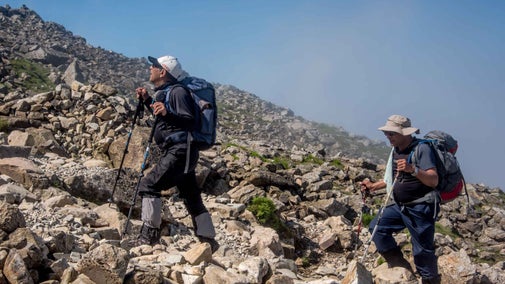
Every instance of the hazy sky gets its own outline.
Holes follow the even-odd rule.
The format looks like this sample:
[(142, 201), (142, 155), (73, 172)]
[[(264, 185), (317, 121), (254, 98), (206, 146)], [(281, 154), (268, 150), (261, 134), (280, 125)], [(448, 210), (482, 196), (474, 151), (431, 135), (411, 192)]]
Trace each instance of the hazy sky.
[(233, 85), (281, 106), (290, 108), (297, 114), (308, 119), (344, 127), (347, 131), (372, 138), (387, 141), (377, 128), (383, 125), (390, 114), (403, 114), (411, 118), (415, 127), (419, 127), (423, 134), (435, 128), (449, 132), (459, 141), (460, 148), (457, 155), (464, 171), (467, 181), (504, 189), (505, 134), (503, 112), (505, 105), (505, 1), (403, 1), (297, 1), (293, 0), (217, 1), (101, 1), (97, 0), (61, 1), (0, 1), (18, 9), (22, 3), (34, 10), (46, 21), (57, 22), (76, 35), (84, 37), (88, 43), (132, 57), (161, 56), (169, 53), (179, 58), (183, 66), (190, 74), (203, 77), (213, 82)]

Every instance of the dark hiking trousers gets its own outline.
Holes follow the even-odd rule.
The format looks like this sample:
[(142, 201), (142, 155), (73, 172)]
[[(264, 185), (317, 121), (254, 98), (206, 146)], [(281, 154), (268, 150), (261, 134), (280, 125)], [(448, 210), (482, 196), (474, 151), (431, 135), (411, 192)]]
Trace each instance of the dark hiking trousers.
[[(406, 228), (410, 231), (413, 249), (414, 261), (418, 273), (424, 278), (429, 278), (438, 277), (438, 273), (437, 258), (435, 254), (434, 236), (435, 230), (435, 220), (434, 215), (435, 205), (431, 203), (419, 203), (419, 204), (400, 207), (398, 204), (393, 204), (385, 208), (375, 235), (373, 239), (379, 253), (383, 253), (398, 248), (397, 244), (392, 234)], [(372, 232), (377, 222), (377, 217), (370, 223), (370, 232)], [(436, 209), (438, 213), (438, 204)]]
[[(147, 222), (151, 227), (159, 227), (161, 222), (161, 202), (154, 208), (154, 212), (146, 212), (144, 199), (160, 199), (161, 191), (177, 186), (179, 192), (179, 196), (183, 199), (189, 213), (194, 217), (208, 211), (203, 203), (201, 196), (201, 192), (197, 185), (195, 173), (195, 168), (198, 162), (199, 154), (197, 148), (192, 148), (190, 155), (190, 160), (188, 173), (184, 173), (186, 162), (186, 148), (179, 145), (175, 145), (167, 150), (163, 155), (160, 160), (146, 176), (141, 179), (139, 187), (139, 195), (143, 198), (142, 219)], [(152, 220), (144, 220), (146, 218)]]

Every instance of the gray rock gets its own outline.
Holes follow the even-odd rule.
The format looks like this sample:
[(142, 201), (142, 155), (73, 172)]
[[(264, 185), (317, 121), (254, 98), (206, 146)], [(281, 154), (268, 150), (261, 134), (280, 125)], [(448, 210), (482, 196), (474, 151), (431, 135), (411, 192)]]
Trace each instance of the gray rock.
[(24, 216), (18, 208), (18, 207), (2, 201), (0, 201), (0, 229), (5, 232), (10, 233), (14, 231), (18, 228), (22, 228), (26, 226), (26, 222)]

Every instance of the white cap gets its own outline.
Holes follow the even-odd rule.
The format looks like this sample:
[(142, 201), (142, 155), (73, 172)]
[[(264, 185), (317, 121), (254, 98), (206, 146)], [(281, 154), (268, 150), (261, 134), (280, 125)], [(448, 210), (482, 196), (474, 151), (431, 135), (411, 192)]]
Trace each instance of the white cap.
[(167, 55), (157, 58), (157, 59), (153, 57), (149, 56), (148, 55), (148, 59), (153, 65), (153, 66), (164, 69), (170, 73), (173, 77), (179, 81), (181, 81), (187, 77), (188, 77), (188, 73), (182, 69), (182, 67), (178, 60), (174, 57), (169, 55)]

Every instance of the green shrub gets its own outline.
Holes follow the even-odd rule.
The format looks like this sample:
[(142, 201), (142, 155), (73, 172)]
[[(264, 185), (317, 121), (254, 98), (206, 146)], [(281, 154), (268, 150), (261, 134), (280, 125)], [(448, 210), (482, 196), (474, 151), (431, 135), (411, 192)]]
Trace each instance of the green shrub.
[(225, 143), (223, 147), (221, 148), (226, 149), (230, 147), (235, 147), (239, 148), (242, 147), (238, 145), (238, 144), (230, 142), (226, 142), (228, 143)]
[(341, 169), (344, 167), (340, 160), (336, 159), (334, 159), (330, 161), (330, 165), (335, 167)]
[(287, 227), (280, 219), (276, 212), (275, 206), (272, 200), (266, 197), (254, 197), (250, 205), (248, 206), (248, 210), (252, 212), (255, 216), (260, 224), (269, 227), (273, 229), (282, 235), (291, 236), (291, 233)]
[(362, 218), (363, 227), (368, 227), (375, 216), (367, 213), (363, 213)]
[(250, 206), (248, 208), (256, 217), (258, 220), (260, 224), (266, 224), (273, 221), (274, 220), (276, 215), (275, 212), (275, 206), (272, 200), (269, 199), (265, 197), (255, 197), (252, 201)]
[(480, 258), (477, 256), (471, 256), (472, 261), (478, 263), (486, 263), (490, 265), (491, 266), (499, 262), (504, 261), (505, 261), (505, 256), (504, 254), (499, 252), (500, 251), (491, 252), (489, 249), (489, 244), (485, 243), (476, 242), (475, 245), (475, 249), (479, 251), (486, 251), (490, 254), (485, 254), (484, 258)]
[(252, 149), (249, 153), (250, 156), (253, 157), (259, 158), (261, 161), (265, 162), (266, 160), (262, 155), (255, 151), (252, 151)]
[(224, 149), (231, 147), (236, 147), (246, 152), (252, 157), (256, 157), (260, 159), (264, 162), (266, 161), (266, 157), (265, 159), (262, 155), (255, 151), (251, 150), (248, 149), (243, 146), (241, 146), (235, 143), (229, 142), (225, 144)]
[(273, 163), (280, 165), (285, 169), (289, 169), (291, 166), (289, 160), (286, 158), (278, 157), (274, 157), (273, 159)]
[(310, 259), (307, 257), (302, 257), (302, 267), (309, 267), (310, 265)]
[(12, 66), (15, 73), (16, 73), (17, 77), (22, 78), (22, 73), (26, 74), (26, 79), (22, 80), (21, 86), (28, 90), (31, 90), (37, 92), (43, 92), (52, 90), (55, 87), (53, 82), (49, 78), (49, 72), (43, 65), (30, 61), (26, 59), (22, 58), (23, 59), (15, 59), (11, 61)]
[(323, 164), (323, 160), (319, 158), (313, 156), (313, 155), (309, 155), (305, 157), (304, 156), (302, 163), (311, 163), (320, 165)]
[(454, 239), (458, 238), (462, 238), (461, 237), (458, 233), (454, 231), (450, 228), (445, 227), (440, 224), (441, 223), (435, 223), (435, 232), (443, 234), (443, 235), (447, 235)]
[(280, 165), (285, 169), (287, 169), (291, 167), (291, 163), (289, 159), (284, 157), (275, 157), (271, 159), (266, 158), (259, 153), (253, 150), (247, 148), (243, 146), (237, 144), (235, 143), (229, 142), (224, 144), (223, 149), (229, 148), (230, 147), (234, 147), (238, 148), (243, 151), (247, 152), (250, 157), (254, 157), (258, 158), (263, 162), (272, 162), (275, 164)]

